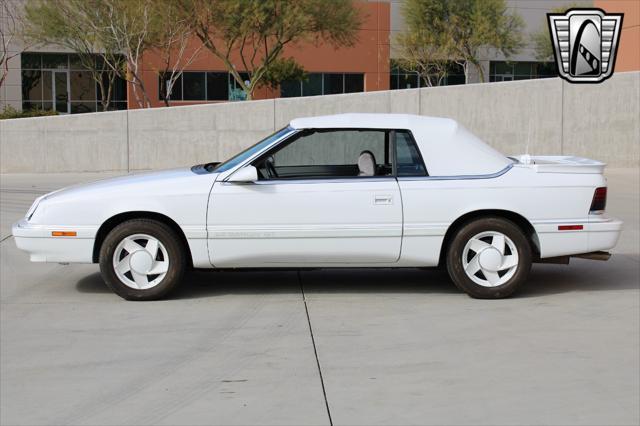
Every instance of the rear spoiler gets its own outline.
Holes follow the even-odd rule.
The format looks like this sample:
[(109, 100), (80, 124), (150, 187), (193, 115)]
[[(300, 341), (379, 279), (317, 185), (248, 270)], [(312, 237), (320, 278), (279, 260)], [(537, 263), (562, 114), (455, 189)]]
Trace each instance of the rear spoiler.
[(602, 174), (606, 164), (599, 161), (581, 157), (571, 156), (537, 156), (522, 155), (509, 157), (516, 161), (518, 165), (526, 166), (534, 170), (539, 173), (567, 173), (590, 174)]

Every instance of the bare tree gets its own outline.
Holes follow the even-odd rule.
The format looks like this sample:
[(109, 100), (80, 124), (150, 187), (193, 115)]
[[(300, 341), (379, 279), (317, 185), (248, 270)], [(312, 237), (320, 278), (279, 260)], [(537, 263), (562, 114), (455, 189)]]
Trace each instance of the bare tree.
[(160, 22), (165, 23), (163, 31), (159, 31), (154, 41), (153, 51), (157, 53), (161, 59), (163, 67), (157, 71), (164, 86), (161, 95), (166, 106), (169, 106), (170, 98), (175, 84), (182, 75), (185, 69), (189, 67), (199, 56), (204, 46), (200, 42), (194, 48), (195, 31), (189, 18), (180, 12), (174, 0), (158, 0), (157, 6), (160, 16)]
[(118, 63), (111, 62), (110, 58), (105, 58), (106, 64), (112, 69), (120, 74), (131, 85), (133, 94), (138, 107), (150, 107), (151, 103), (142, 76), (142, 55), (153, 46), (154, 40), (160, 27), (157, 19), (156, 5), (153, 0), (102, 0), (96, 5), (95, 14), (95, 19), (90, 22), (95, 32), (101, 34), (100, 38), (105, 43), (124, 56), (126, 61), (126, 69), (122, 69)]
[(0, 86), (1, 88), (7, 76), (9, 68), (9, 61), (20, 54), (29, 47), (18, 39), (22, 29), (22, 18), (19, 7), (19, 3), (14, 0), (0, 0)]

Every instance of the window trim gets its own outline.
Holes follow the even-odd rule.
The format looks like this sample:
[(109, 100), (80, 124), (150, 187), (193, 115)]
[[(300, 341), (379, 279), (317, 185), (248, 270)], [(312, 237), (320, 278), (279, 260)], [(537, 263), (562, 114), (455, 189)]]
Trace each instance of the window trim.
[[(227, 181), (229, 177), (242, 168), (248, 165), (257, 158), (275, 146), (286, 140), (300, 131), (292, 128), (289, 124), (285, 127), (276, 131), (257, 142), (253, 145), (243, 150), (224, 161), (217, 164), (212, 171), (223, 175), (223, 181)], [(271, 145), (266, 146), (254, 153), (252, 155), (227, 169), (220, 171), (218, 169), (235, 158), (263, 143), (267, 139), (274, 136), (282, 131), (284, 133), (274, 140)]]
[(420, 176), (413, 176), (399, 177), (397, 178), (399, 182), (404, 181), (433, 181), (456, 180), (467, 180), (490, 179), (502, 176), (514, 167), (514, 162), (506, 166), (502, 169), (496, 172), (487, 174), (473, 175), (454, 175)]
[(263, 185), (286, 184), (303, 184), (326, 183), (342, 183), (363, 182), (382, 181), (397, 180), (394, 176), (388, 175), (390, 176), (367, 176), (363, 177), (359, 176), (333, 177), (318, 177), (282, 179), (271, 179), (257, 180), (251, 184)]
[[(316, 177), (274, 178), (259, 180), (253, 183), (257, 184), (278, 183), (305, 183), (310, 181), (317, 182), (337, 182), (344, 181), (348, 182), (357, 181), (385, 180), (392, 179), (397, 180), (399, 177), (397, 173), (397, 147), (396, 132), (406, 132), (410, 137), (410, 141), (416, 149), (421, 163), (425, 171), (425, 176), (412, 176), (420, 178), (430, 177), (420, 150), (410, 129), (394, 128), (380, 128), (338, 127), (336, 128), (308, 128), (297, 131), (277, 142), (238, 167), (234, 171), (249, 165), (256, 167), (255, 163), (259, 162), (270, 155), (276, 149), (281, 149), (294, 142), (300, 137), (308, 133), (340, 131), (376, 131), (385, 132), (385, 139), (388, 139), (391, 146), (390, 157), (392, 172), (389, 176), (368, 176)], [(411, 177), (409, 176), (401, 176), (400, 178)], [(385, 145), (385, 153), (388, 152)]]
[(392, 171), (391, 176), (397, 179), (397, 150), (396, 131), (394, 128), (387, 133), (391, 143), (391, 163)]

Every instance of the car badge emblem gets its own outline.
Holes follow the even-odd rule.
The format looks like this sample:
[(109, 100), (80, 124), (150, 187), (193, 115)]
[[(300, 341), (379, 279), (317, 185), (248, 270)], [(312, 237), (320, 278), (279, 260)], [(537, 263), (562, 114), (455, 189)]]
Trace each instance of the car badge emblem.
[(610, 77), (613, 73), (623, 18), (623, 14), (607, 14), (600, 9), (570, 9), (565, 14), (551, 13), (547, 14), (550, 33), (557, 67), (560, 77), (572, 83), (599, 83)]

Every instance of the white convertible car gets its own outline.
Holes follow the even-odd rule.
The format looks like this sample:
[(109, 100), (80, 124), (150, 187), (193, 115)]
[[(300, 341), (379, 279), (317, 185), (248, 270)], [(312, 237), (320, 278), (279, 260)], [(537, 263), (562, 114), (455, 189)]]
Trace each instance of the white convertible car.
[(12, 227), (17, 247), (28, 252), (34, 262), (99, 263), (105, 281), (118, 295), (131, 300), (159, 299), (177, 286), (188, 268), (351, 267), (445, 267), (456, 286), (476, 298), (501, 298), (512, 294), (527, 278), (532, 262), (568, 263), (570, 255), (605, 260), (620, 235), (622, 222), (604, 215), (607, 192), (602, 163), (578, 157), (506, 157), (481, 141), (452, 119), (393, 114), (348, 114), (291, 120), (290, 124), (225, 162), (199, 165), (190, 168), (125, 176), (59, 190), (36, 199), (24, 218)]

